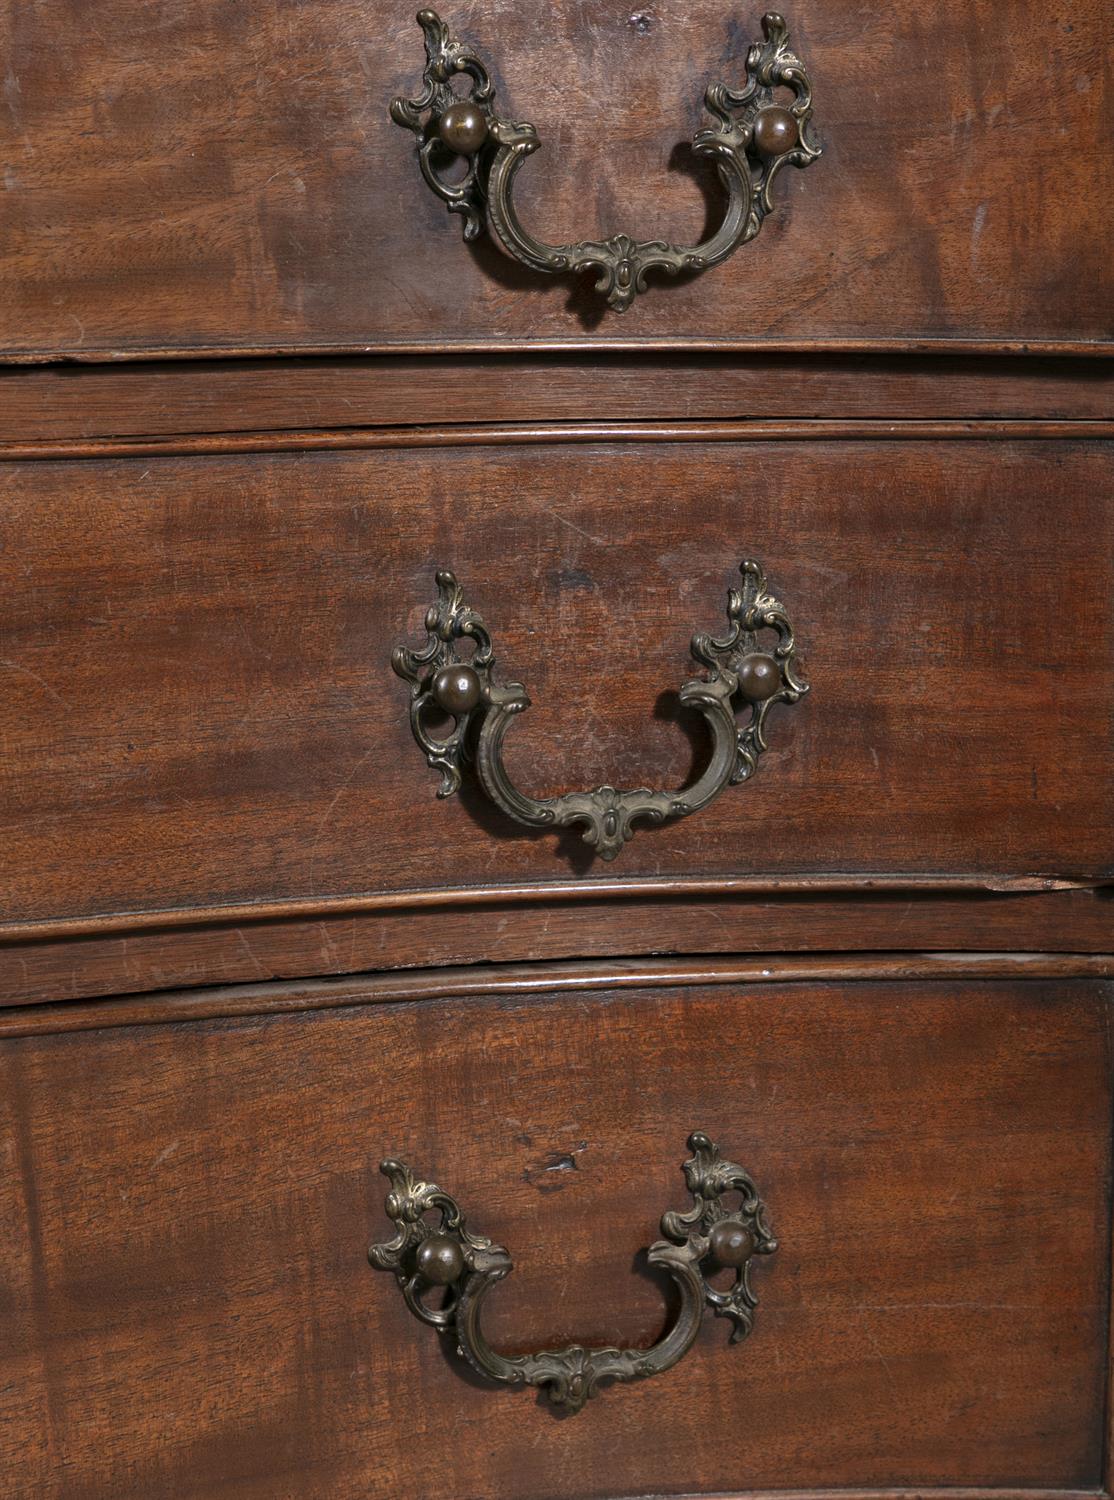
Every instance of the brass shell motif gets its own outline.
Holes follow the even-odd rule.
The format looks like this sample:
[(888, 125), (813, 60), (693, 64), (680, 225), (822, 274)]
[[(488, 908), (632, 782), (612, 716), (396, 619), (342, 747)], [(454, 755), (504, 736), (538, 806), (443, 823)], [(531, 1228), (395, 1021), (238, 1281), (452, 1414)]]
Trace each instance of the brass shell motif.
[[(767, 746), (766, 722), (774, 703), (796, 704), (809, 690), (796, 654), (794, 632), (783, 604), (768, 591), (762, 564), (748, 558), (740, 565), (742, 589), (728, 591), (728, 630), (721, 639), (701, 632), (692, 637), (691, 652), (709, 674), (683, 683), (679, 702), (702, 713), (711, 736), (712, 752), (706, 768), (692, 785), (676, 791), (620, 790), (608, 785), (540, 800), (513, 785), (502, 759), (503, 743), (513, 720), (530, 707), (530, 698), (521, 683), (496, 684), (492, 675), (495, 662), (492, 640), (481, 616), (468, 606), (453, 572), (437, 572), (438, 599), (426, 614), (427, 643), (417, 650), (400, 644), (392, 655), (393, 669), (411, 685), (410, 718), (412, 731), (430, 766), (441, 774), (438, 797), (448, 797), (460, 789), (463, 767), (473, 759), (480, 782), (492, 801), (512, 820), (529, 827), (554, 830), (580, 824), (584, 839), (603, 860), (614, 860), (634, 834), (636, 819), (655, 824), (691, 815), (713, 801), (724, 789), (752, 777)], [(454, 727), (446, 733), (435, 733), (429, 722), (435, 711), (451, 715)], [(467, 661), (456, 649), (459, 642), (469, 641), (475, 649)], [(736, 718), (737, 703), (749, 708), (749, 717), (740, 728)], [(764, 650), (760, 633), (773, 632), (777, 641)]]
[[(650, 270), (672, 275), (701, 272), (720, 264), (755, 236), (773, 207), (772, 184), (786, 164), (805, 168), (822, 154), (811, 135), (812, 89), (805, 67), (789, 48), (787, 23), (779, 13), (767, 12), (762, 21), (764, 41), (749, 47), (745, 83), (739, 90), (718, 82), (707, 87), (704, 106), (716, 123), (697, 132), (691, 144), (695, 154), (713, 162), (727, 199), (719, 227), (702, 242), (685, 248), (662, 240), (639, 241), (624, 233), (559, 246), (539, 240), (523, 226), (514, 204), (514, 181), (523, 164), (542, 144), (534, 124), (516, 123), (497, 114), (489, 72), (475, 51), (452, 37), (437, 12), (422, 9), (416, 18), (425, 36), (426, 61), (421, 92), (411, 99), (396, 97), (389, 106), (393, 121), (417, 135), (420, 171), (430, 189), (464, 220), (464, 239), (475, 240), (487, 229), (508, 256), (539, 272), (558, 275), (592, 270), (600, 275), (596, 287), (614, 311), (625, 312), (646, 288)], [(469, 99), (459, 99), (450, 85), (458, 73), (471, 79)], [(453, 159), (464, 159), (468, 168), (459, 180), (444, 175)], [(776, 90), (791, 91), (788, 105), (778, 102)]]
[[(393, 1239), (369, 1247), (370, 1265), (395, 1274), (408, 1308), (421, 1320), (454, 1340), (459, 1353), (480, 1375), (503, 1385), (545, 1387), (553, 1404), (571, 1415), (580, 1411), (604, 1380), (626, 1382), (662, 1373), (676, 1364), (695, 1343), (706, 1308), (733, 1323), (732, 1344), (751, 1332), (757, 1300), (749, 1280), (752, 1258), (771, 1255), (778, 1247), (765, 1219), (765, 1208), (750, 1175), (739, 1166), (721, 1158), (718, 1147), (703, 1133), (693, 1132), (687, 1143), (694, 1156), (682, 1167), (693, 1202), (690, 1210), (666, 1212), (661, 1221), (662, 1239), (648, 1248), (648, 1262), (667, 1271), (680, 1293), (680, 1311), (671, 1328), (649, 1349), (585, 1348), (581, 1346), (512, 1357), (500, 1354), (487, 1343), (480, 1329), (480, 1307), (491, 1289), (514, 1269), (506, 1249), (469, 1230), (458, 1202), (435, 1184), (419, 1180), (406, 1164), (389, 1158), (379, 1166), (392, 1185), (384, 1206), (397, 1231)], [(735, 1271), (733, 1283), (722, 1290), (707, 1279), (723, 1268)], [(730, 1211), (721, 1199), (728, 1193), (740, 1194), (741, 1204)], [(428, 1306), (425, 1297), (442, 1289), (443, 1306)], [(439, 1217), (436, 1226), (426, 1220), (431, 1212)]]

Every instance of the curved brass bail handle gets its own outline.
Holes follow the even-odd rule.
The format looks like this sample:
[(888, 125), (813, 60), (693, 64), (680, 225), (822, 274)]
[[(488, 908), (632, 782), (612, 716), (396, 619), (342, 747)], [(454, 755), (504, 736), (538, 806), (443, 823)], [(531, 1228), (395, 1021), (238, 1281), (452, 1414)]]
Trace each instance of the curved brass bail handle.
[[(757, 1300), (750, 1283), (751, 1258), (777, 1250), (753, 1178), (739, 1166), (721, 1158), (718, 1147), (703, 1133), (693, 1132), (687, 1143), (694, 1156), (682, 1166), (693, 1207), (685, 1212), (668, 1211), (661, 1220), (662, 1240), (649, 1247), (648, 1262), (667, 1271), (680, 1292), (680, 1310), (670, 1330), (649, 1349), (585, 1348), (578, 1345), (531, 1355), (505, 1356), (492, 1349), (480, 1330), (480, 1308), (490, 1289), (513, 1269), (506, 1249), (470, 1231), (457, 1201), (432, 1183), (419, 1180), (406, 1164), (388, 1158), (379, 1168), (392, 1184), (384, 1206), (397, 1231), (393, 1240), (372, 1245), (368, 1253), (371, 1266), (395, 1273), (408, 1307), (421, 1320), (456, 1339), (458, 1351), (479, 1374), (504, 1385), (545, 1387), (553, 1403), (571, 1414), (579, 1411), (604, 1379), (625, 1382), (665, 1372), (687, 1354), (697, 1336), (706, 1306), (733, 1323), (733, 1344), (751, 1331)], [(735, 1271), (734, 1283), (723, 1291), (712, 1286), (707, 1278), (724, 1268)], [(442, 1307), (429, 1307), (424, 1297), (441, 1289), (446, 1294)], [(727, 1192), (741, 1195), (741, 1205), (732, 1211), (721, 1201)], [(431, 1226), (425, 1215), (439, 1213), (439, 1223)]]
[[(422, 91), (412, 99), (395, 98), (389, 108), (393, 121), (418, 135), (420, 168), (427, 184), (452, 212), (463, 215), (465, 240), (477, 239), (486, 225), (508, 255), (539, 272), (557, 274), (593, 269), (601, 273), (596, 288), (616, 311), (627, 311), (652, 269), (671, 274), (702, 271), (721, 263), (756, 235), (773, 207), (771, 192), (775, 178), (788, 163), (803, 169), (822, 154), (810, 135), (813, 92), (804, 66), (788, 45), (789, 31), (781, 14), (767, 12), (762, 21), (764, 41), (748, 49), (745, 85), (737, 90), (716, 82), (705, 90), (705, 107), (716, 123), (693, 136), (693, 152), (713, 162), (728, 199), (719, 228), (702, 242), (685, 248), (661, 240), (638, 241), (625, 234), (561, 245), (549, 244), (531, 235), (521, 223), (513, 202), (514, 181), (524, 161), (542, 145), (534, 125), (507, 120), (496, 113), (493, 88), (486, 66), (472, 49), (452, 38), (445, 23), (430, 9), (416, 16), (425, 36), (426, 58)], [(452, 158), (463, 158), (468, 166), (463, 178), (447, 179), (443, 174)], [(471, 78), (469, 98), (460, 98), (450, 86), (456, 73)], [(778, 88), (792, 92), (789, 105), (775, 102)]]
[[(680, 689), (681, 704), (702, 712), (713, 742), (706, 770), (691, 786), (677, 791), (620, 790), (608, 785), (539, 800), (513, 785), (502, 758), (503, 741), (513, 720), (531, 705), (522, 684), (497, 685), (493, 680), (494, 655), (491, 638), (481, 617), (464, 602), (462, 590), (453, 572), (437, 572), (438, 600), (426, 614), (427, 644), (421, 649), (398, 646), (391, 657), (395, 672), (411, 684), (410, 718), (412, 731), (430, 766), (441, 773), (440, 798), (458, 791), (464, 765), (474, 756), (480, 781), (491, 800), (510, 818), (529, 827), (551, 830), (581, 824), (585, 841), (605, 860), (614, 859), (634, 834), (636, 819), (655, 824), (690, 815), (711, 803), (726, 787), (750, 778), (767, 746), (766, 720), (774, 702), (795, 703), (809, 690), (796, 655), (793, 629), (783, 605), (767, 591), (765, 572), (756, 560), (741, 563), (742, 589), (729, 591), (727, 612), (730, 629), (722, 639), (699, 633), (692, 638), (692, 655), (710, 671), (707, 677), (686, 681)], [(431, 722), (436, 714), (451, 716), (454, 728), (440, 735)], [(734, 713), (738, 700), (750, 708), (750, 718), (740, 729)], [(778, 637), (771, 650), (761, 650), (759, 636), (765, 630)], [(468, 640), (476, 647), (469, 661), (461, 658), (459, 642)]]

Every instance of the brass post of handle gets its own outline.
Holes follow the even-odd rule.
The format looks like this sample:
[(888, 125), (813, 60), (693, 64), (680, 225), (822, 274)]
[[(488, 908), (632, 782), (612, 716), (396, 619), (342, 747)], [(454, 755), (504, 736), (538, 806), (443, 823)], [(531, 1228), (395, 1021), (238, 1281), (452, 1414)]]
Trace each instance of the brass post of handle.
[[(773, 208), (772, 186), (784, 166), (808, 167), (822, 152), (811, 137), (812, 91), (806, 69), (789, 47), (786, 20), (774, 11), (762, 18), (764, 41), (749, 48), (744, 86), (738, 90), (713, 82), (705, 92), (705, 108), (717, 123), (696, 133), (691, 146), (695, 154), (713, 161), (728, 198), (719, 227), (700, 243), (685, 247), (659, 240), (639, 241), (622, 232), (603, 239), (557, 245), (542, 241), (524, 229), (512, 196), (518, 170), (542, 144), (533, 123), (516, 123), (495, 113), (494, 89), (485, 65), (471, 48), (453, 38), (436, 11), (421, 10), (416, 17), (425, 37), (426, 61), (421, 92), (412, 98), (395, 98), (389, 107), (393, 121), (417, 135), (420, 170), (429, 188), (464, 222), (464, 240), (475, 240), (487, 229), (508, 256), (541, 273), (566, 274), (590, 269), (600, 273), (596, 288), (615, 311), (626, 312), (653, 269), (672, 275), (701, 272), (721, 263), (756, 235)], [(460, 73), (471, 79), (468, 99), (453, 92), (452, 78)], [(466, 162), (464, 176), (452, 179), (444, 174), (453, 160)], [(792, 93), (789, 104), (778, 103), (778, 89)]]
[[(662, 1240), (649, 1247), (648, 1262), (667, 1271), (681, 1295), (679, 1316), (662, 1338), (648, 1349), (586, 1348), (579, 1345), (530, 1355), (504, 1356), (493, 1349), (480, 1331), (480, 1310), (486, 1295), (513, 1270), (507, 1249), (469, 1230), (458, 1202), (435, 1184), (419, 1180), (407, 1165), (389, 1158), (379, 1166), (392, 1185), (384, 1206), (397, 1231), (392, 1240), (371, 1245), (368, 1254), (372, 1267), (394, 1272), (407, 1306), (419, 1319), (454, 1339), (460, 1354), (481, 1375), (502, 1385), (545, 1387), (553, 1404), (571, 1414), (579, 1412), (604, 1380), (626, 1382), (662, 1373), (676, 1365), (695, 1343), (706, 1307), (733, 1323), (732, 1344), (751, 1332), (757, 1300), (749, 1280), (752, 1257), (770, 1255), (778, 1249), (753, 1180), (743, 1168), (721, 1158), (718, 1147), (703, 1133), (693, 1132), (687, 1143), (694, 1156), (682, 1166), (693, 1207), (687, 1211), (669, 1211), (661, 1219)], [(721, 1269), (735, 1271), (732, 1285), (720, 1290), (707, 1279)], [(740, 1207), (731, 1211), (722, 1200), (728, 1192), (741, 1195)], [(443, 1306), (428, 1306), (425, 1297), (444, 1292)], [(426, 1221), (431, 1212), (440, 1216), (436, 1225)]]
[[(581, 824), (585, 840), (603, 860), (614, 860), (634, 834), (636, 819), (656, 824), (690, 815), (708, 805), (726, 788), (750, 778), (767, 746), (765, 722), (774, 703), (795, 704), (808, 690), (796, 653), (794, 632), (783, 604), (768, 591), (762, 564), (749, 558), (741, 564), (742, 589), (728, 591), (728, 630), (723, 639), (697, 632), (690, 645), (694, 658), (710, 670), (706, 677), (689, 680), (679, 690), (682, 705), (700, 710), (711, 734), (712, 750), (707, 767), (693, 784), (677, 791), (619, 790), (609, 785), (547, 798), (535, 798), (513, 785), (502, 759), (503, 741), (514, 718), (530, 707), (530, 699), (521, 683), (495, 684), (492, 639), (481, 617), (465, 603), (456, 575), (446, 570), (437, 572), (438, 599), (426, 614), (427, 644), (416, 650), (400, 644), (392, 655), (393, 670), (411, 684), (410, 719), (412, 731), (430, 766), (441, 773), (440, 798), (458, 791), (464, 764), (474, 758), (480, 782), (492, 801), (512, 820), (529, 827), (548, 830)], [(440, 734), (431, 723), (434, 713), (450, 715), (454, 727)], [(736, 702), (749, 708), (750, 716), (741, 729), (736, 720)], [(458, 642), (469, 641), (476, 648), (468, 661), (457, 653)], [(759, 637), (764, 630), (777, 636), (776, 642), (764, 650)]]

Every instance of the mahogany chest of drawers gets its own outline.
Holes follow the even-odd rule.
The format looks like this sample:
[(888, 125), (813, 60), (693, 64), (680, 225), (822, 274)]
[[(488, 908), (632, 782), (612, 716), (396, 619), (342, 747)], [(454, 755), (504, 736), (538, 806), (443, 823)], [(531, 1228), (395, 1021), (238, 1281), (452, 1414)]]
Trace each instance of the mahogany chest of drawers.
[(772, 1495), (1071, 1500), (1109, 1494), (1114, 670), (1109, 24), (1104, 4), (803, 1), (783, 18), (664, 0), (640, 7), (471, 0), (441, 17), (366, 0), (13, 0), (2, 12), (0, 303), (0, 1491), (6, 1500), (609, 1500)]

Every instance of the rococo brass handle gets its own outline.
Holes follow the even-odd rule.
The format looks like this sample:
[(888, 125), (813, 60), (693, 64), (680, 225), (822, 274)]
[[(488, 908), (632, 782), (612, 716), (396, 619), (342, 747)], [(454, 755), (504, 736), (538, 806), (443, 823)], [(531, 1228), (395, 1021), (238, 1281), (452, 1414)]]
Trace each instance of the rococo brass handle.
[[(718, 1147), (698, 1131), (687, 1140), (693, 1156), (682, 1168), (694, 1204), (688, 1211), (668, 1211), (661, 1220), (662, 1239), (648, 1249), (649, 1264), (666, 1269), (680, 1292), (681, 1306), (675, 1323), (659, 1341), (648, 1349), (584, 1348), (575, 1344), (563, 1350), (511, 1357), (499, 1354), (486, 1342), (479, 1325), (483, 1298), (514, 1268), (506, 1249), (470, 1231), (457, 1201), (434, 1184), (421, 1181), (401, 1161), (384, 1160), (379, 1168), (392, 1184), (384, 1205), (398, 1232), (392, 1240), (369, 1247), (370, 1265), (395, 1273), (408, 1307), (418, 1318), (454, 1338), (459, 1352), (479, 1374), (504, 1385), (546, 1387), (553, 1404), (575, 1414), (596, 1393), (601, 1380), (628, 1381), (662, 1373), (677, 1363), (693, 1347), (706, 1307), (733, 1322), (732, 1344), (751, 1331), (757, 1300), (748, 1278), (752, 1256), (772, 1254), (778, 1247), (765, 1220), (765, 1208), (747, 1171), (720, 1158)], [(707, 1280), (721, 1268), (735, 1271), (733, 1284), (720, 1291)], [(424, 1298), (444, 1288), (444, 1306), (430, 1307)], [(722, 1200), (727, 1193), (741, 1194), (740, 1207), (730, 1211)], [(425, 1220), (431, 1211), (441, 1216), (436, 1227)]]
[[(492, 639), (481, 617), (464, 603), (462, 591), (453, 572), (437, 572), (438, 598), (426, 615), (427, 644), (416, 651), (402, 644), (392, 655), (393, 670), (411, 684), (410, 720), (413, 733), (430, 766), (442, 773), (438, 796), (444, 798), (459, 790), (463, 763), (474, 757), (479, 778), (487, 794), (508, 817), (531, 828), (554, 829), (582, 823), (584, 840), (605, 860), (613, 860), (633, 836), (636, 818), (655, 824), (690, 815), (707, 805), (727, 787), (750, 778), (767, 746), (764, 726), (774, 702), (796, 703), (809, 689), (800, 672), (791, 623), (781, 602), (767, 592), (765, 572), (756, 560), (741, 563), (742, 589), (728, 591), (729, 632), (721, 639), (700, 632), (692, 637), (691, 654), (710, 671), (706, 677), (689, 680), (680, 688), (680, 703), (702, 712), (712, 737), (712, 754), (704, 773), (690, 786), (679, 791), (618, 790), (610, 786), (543, 799), (531, 797), (513, 785), (502, 761), (503, 740), (514, 718), (531, 705), (521, 683), (494, 684)], [(429, 722), (437, 711), (453, 717), (452, 731), (439, 737)], [(735, 701), (749, 705), (750, 717), (741, 729), (736, 722)], [(759, 632), (773, 631), (778, 639), (769, 651), (760, 649)], [(460, 658), (456, 644), (464, 638), (475, 646), (470, 661)]]
[[(672, 274), (701, 272), (719, 264), (756, 236), (773, 206), (771, 192), (775, 178), (787, 163), (804, 169), (822, 153), (811, 137), (812, 88), (803, 65), (788, 47), (788, 29), (782, 16), (771, 11), (762, 20), (765, 41), (748, 49), (745, 84), (739, 91), (715, 82), (705, 90), (705, 108), (717, 123), (696, 133), (691, 144), (695, 154), (713, 161), (728, 199), (720, 227), (691, 248), (615, 234), (604, 240), (554, 245), (537, 239), (522, 226), (513, 202), (514, 179), (526, 159), (542, 145), (534, 125), (502, 118), (495, 111), (494, 90), (486, 66), (472, 49), (451, 37), (447, 27), (434, 10), (421, 10), (416, 18), (425, 35), (427, 59), (421, 92), (413, 99), (395, 98), (390, 105), (391, 119), (418, 136), (420, 170), (430, 189), (464, 220), (464, 240), (478, 239), (486, 226), (506, 254), (540, 273), (563, 274), (592, 269), (601, 275), (596, 287), (615, 311), (627, 311), (652, 269)], [(451, 88), (454, 74), (465, 74), (472, 80), (468, 99), (458, 97)], [(464, 158), (468, 169), (457, 181), (443, 175), (454, 158)], [(778, 88), (795, 96), (787, 106), (776, 101)]]

